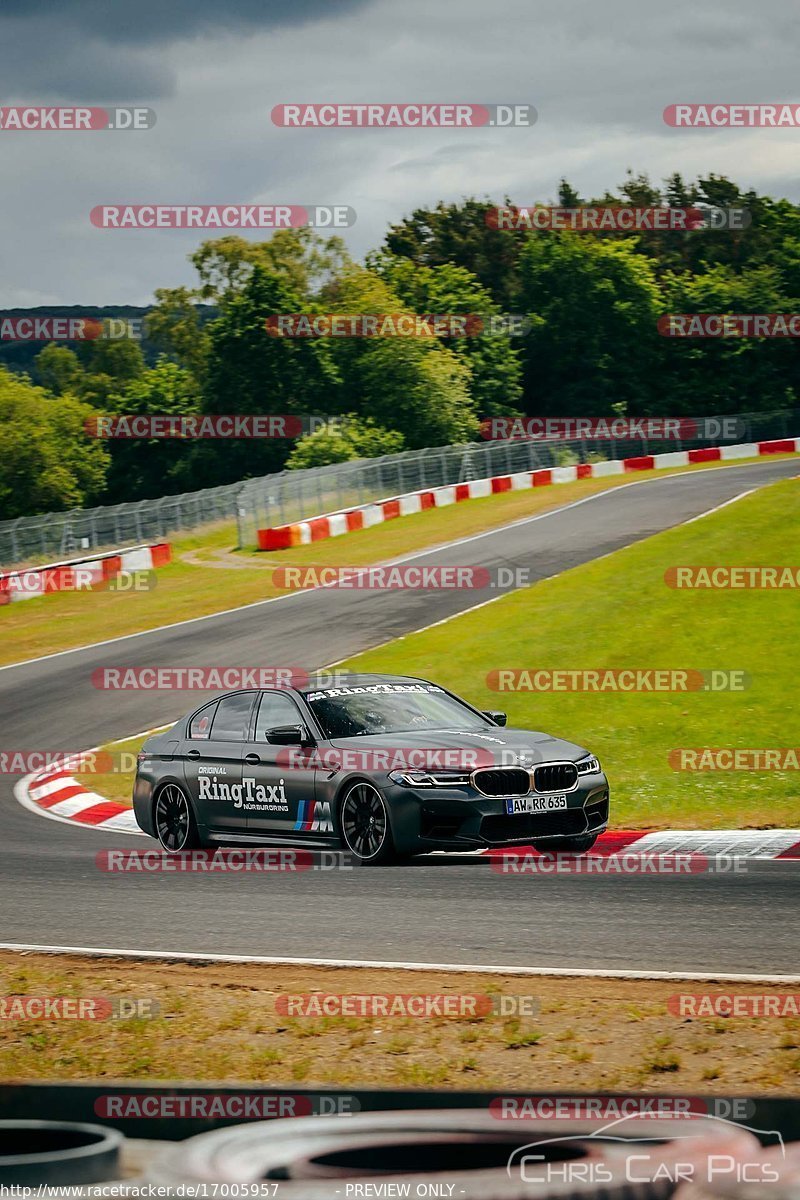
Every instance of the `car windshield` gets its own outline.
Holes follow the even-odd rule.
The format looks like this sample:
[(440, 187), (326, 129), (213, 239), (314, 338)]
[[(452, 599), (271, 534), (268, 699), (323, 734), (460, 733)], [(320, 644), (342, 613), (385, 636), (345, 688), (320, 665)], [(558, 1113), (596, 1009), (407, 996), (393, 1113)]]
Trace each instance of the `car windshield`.
[(341, 738), (392, 733), (403, 733), (424, 730), (446, 730), (461, 731), (486, 729), (491, 723), (435, 685), (421, 684), (384, 683), (339, 688), (307, 693), (306, 699), (327, 738)]

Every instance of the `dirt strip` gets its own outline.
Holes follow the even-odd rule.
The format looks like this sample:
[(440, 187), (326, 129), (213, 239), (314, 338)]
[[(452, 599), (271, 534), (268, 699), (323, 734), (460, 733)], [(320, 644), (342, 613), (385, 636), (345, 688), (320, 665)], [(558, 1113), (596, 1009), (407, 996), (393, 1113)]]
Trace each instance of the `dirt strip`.
[[(0, 1077), (6, 1081), (97, 1079), (218, 1081), (303, 1086), (502, 1088), (527, 1091), (636, 1089), (648, 1092), (769, 1094), (795, 1087), (800, 1065), (800, 993), (772, 985), (585, 979), (264, 965), (155, 962), (4, 952), (0, 954)], [(37, 1006), (25, 997), (104, 998), (85, 1019), (34, 1016)], [(701, 992), (714, 998), (699, 1002), (674, 999)]]

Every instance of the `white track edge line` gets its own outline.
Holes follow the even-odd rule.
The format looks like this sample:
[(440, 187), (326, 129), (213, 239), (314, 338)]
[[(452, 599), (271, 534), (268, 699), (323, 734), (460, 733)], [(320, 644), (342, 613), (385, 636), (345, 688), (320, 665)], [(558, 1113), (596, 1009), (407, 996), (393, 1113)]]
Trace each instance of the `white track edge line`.
[(755, 493), (758, 489), (753, 488), (739, 494), (706, 511), (681, 523), (681, 525), (687, 525), (726, 508), (740, 500)]
[(494, 965), (413, 962), (383, 960), (352, 960), (348, 959), (224, 954), (49, 945), (0, 942), (0, 951), (31, 953), (84, 955), (90, 957), (118, 957), (136, 960), (189, 961), (197, 962), (320, 967), (512, 975), (519, 976), (551, 976), (643, 980), (688, 980), (745, 983), (765, 983), (796, 986), (800, 983), (800, 975), (737, 973), (710, 970), (702, 972), (619, 969), (599, 969), (560, 967), (529, 967)]

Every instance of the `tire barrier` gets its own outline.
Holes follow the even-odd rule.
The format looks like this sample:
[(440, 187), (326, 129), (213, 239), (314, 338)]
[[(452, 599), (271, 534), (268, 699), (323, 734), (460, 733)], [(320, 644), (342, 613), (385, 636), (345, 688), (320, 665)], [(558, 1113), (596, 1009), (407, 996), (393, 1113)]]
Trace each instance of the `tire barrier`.
[(121, 1133), (108, 1127), (81, 1123), (29, 1120), (1, 1120), (0, 1125), (0, 1185), (4, 1188), (11, 1185), (30, 1185), (47, 1184), (56, 1186), (107, 1181), (116, 1177), (119, 1167), (119, 1156), (124, 1139)]
[[(643, 1118), (611, 1122), (599, 1120), (500, 1120), (485, 1111), (402, 1112), (268, 1121), (225, 1128), (174, 1145), (145, 1172), (146, 1182), (165, 1187), (206, 1183), (236, 1187), (280, 1179), (280, 1200), (334, 1200), (347, 1196), (450, 1196), (473, 1200), (664, 1200), (673, 1195), (679, 1169), (702, 1171), (710, 1153), (740, 1160), (761, 1151), (757, 1139), (745, 1130), (701, 1117), (692, 1120)], [(635, 1149), (636, 1173), (629, 1164)]]
[(797, 1200), (800, 1196), (800, 1142), (784, 1148), (774, 1148), (748, 1161), (745, 1169), (740, 1163), (738, 1171), (735, 1165), (721, 1164), (713, 1176), (682, 1187), (676, 1193), (675, 1200)]
[(105, 1126), (69, 1121), (0, 1119), (0, 1187), (48, 1185), (51, 1195), (78, 1195), (138, 1199), (146, 1195), (179, 1196), (278, 1196), (283, 1200), (340, 1200), (368, 1196), (453, 1197), (469, 1200), (796, 1200), (800, 1197), (800, 1143), (764, 1149), (750, 1130), (721, 1119), (702, 1117), (587, 1119), (500, 1118), (486, 1109), (379, 1111), (353, 1116), (299, 1117), (225, 1126), (179, 1141), (141, 1140)]

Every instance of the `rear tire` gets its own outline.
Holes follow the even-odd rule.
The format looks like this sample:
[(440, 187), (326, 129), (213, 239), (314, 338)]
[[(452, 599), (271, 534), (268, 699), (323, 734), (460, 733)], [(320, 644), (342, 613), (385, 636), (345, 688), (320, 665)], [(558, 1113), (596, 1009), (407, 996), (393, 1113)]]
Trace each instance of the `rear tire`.
[(599, 835), (595, 833), (585, 835), (535, 841), (531, 844), (541, 853), (565, 853), (580, 854), (585, 853), (593, 847)]
[(154, 822), (158, 839), (164, 851), (174, 854), (201, 846), (194, 815), (189, 800), (182, 788), (173, 783), (169, 783), (159, 790), (154, 807)]
[(371, 784), (365, 781), (357, 781), (348, 786), (343, 796), (339, 812), (342, 841), (346, 850), (351, 853), (360, 865), (380, 865), (394, 861), (396, 855), (387, 806), (379, 791)]

